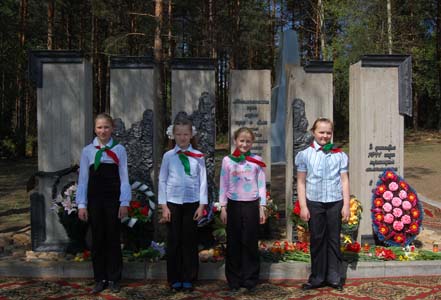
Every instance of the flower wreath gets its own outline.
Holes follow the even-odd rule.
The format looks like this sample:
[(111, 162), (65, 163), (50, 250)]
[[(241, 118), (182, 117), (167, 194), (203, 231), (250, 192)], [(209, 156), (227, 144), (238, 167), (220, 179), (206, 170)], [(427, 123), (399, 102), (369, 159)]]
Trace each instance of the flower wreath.
[(137, 221), (145, 223), (150, 222), (154, 211), (156, 207), (154, 200), (154, 194), (151, 189), (147, 184), (142, 183), (136, 180), (131, 186), (132, 191), (135, 200), (130, 201), (130, 206), (128, 210), (128, 218), (122, 222), (127, 221), (127, 227), (133, 227)]
[(416, 191), (391, 169), (387, 168), (380, 176), (380, 180), (377, 183), (376, 187), (373, 191), (372, 200), (372, 218), (374, 231), (378, 238), (386, 244), (393, 246), (407, 246), (414, 240), (419, 233), (421, 229), (423, 217), (423, 211), (421, 203), (418, 198)]
[[(173, 125), (169, 125), (166, 131), (166, 133), (169, 139), (173, 140), (174, 138), (173, 131), (174, 125), (172, 124)], [(192, 126), (192, 137), (196, 136), (197, 132), (196, 127), (194, 126)]]

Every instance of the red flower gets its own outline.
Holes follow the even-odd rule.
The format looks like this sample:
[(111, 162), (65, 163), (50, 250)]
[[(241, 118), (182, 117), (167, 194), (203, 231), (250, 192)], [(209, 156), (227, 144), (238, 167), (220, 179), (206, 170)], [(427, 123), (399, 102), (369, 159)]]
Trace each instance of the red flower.
[(82, 256), (84, 260), (87, 260), (90, 256), (90, 251), (88, 250), (84, 250)]
[(402, 181), (400, 181), (399, 185), (403, 190), (407, 191), (408, 189), (408, 184), (406, 182)]
[(413, 193), (409, 193), (408, 196), (409, 201), (414, 202), (416, 199), (416, 195)]
[(206, 209), (203, 210), (203, 215), (204, 217), (208, 215), (208, 213)]
[(395, 181), (397, 177), (394, 172), (390, 171), (387, 171), (385, 175), (385, 179), (387, 180), (391, 180)]
[(412, 208), (414, 209), (411, 209), (411, 214), (414, 219), (418, 219), (420, 215), (420, 211), (416, 208)]
[(411, 223), (409, 227), (409, 231), (412, 233), (417, 233), (419, 229), (419, 225), (415, 222), (414, 222), (412, 223)]
[(380, 225), (378, 229), (381, 234), (386, 235), (389, 231), (388, 227), (384, 225)]
[(143, 207), (140, 211), (142, 215), (147, 216), (148, 216), (148, 213), (149, 211), (147, 206), (146, 206), (144, 207)]
[(381, 198), (376, 198), (374, 201), (374, 205), (377, 207), (382, 207), (382, 206), (384, 203), (383, 199)]
[(350, 243), (346, 244), (345, 249), (347, 251), (352, 252), (359, 253), (361, 249), (361, 245), (357, 242), (353, 242), (355, 243)]
[(300, 208), (300, 204), (299, 201), (296, 201), (295, 203), (295, 207), (293, 209), (293, 213), (299, 216), (300, 216), (300, 212), (301, 212)]
[(138, 201), (131, 201), (130, 207), (131, 206), (133, 208), (139, 208), (141, 207), (141, 203)]
[(380, 195), (384, 193), (387, 189), (385, 185), (381, 185), (377, 187), (376, 194)]
[(400, 244), (404, 242), (405, 240), (405, 236), (402, 234), (396, 234), (394, 237), (395, 242), (400, 243)]
[(384, 219), (384, 215), (381, 213), (376, 213), (375, 216), (375, 220), (379, 221), (377, 222), (382, 222)]
[(212, 210), (213, 213), (216, 213), (218, 210), (219, 209), (215, 206), (217, 205), (213, 205)]

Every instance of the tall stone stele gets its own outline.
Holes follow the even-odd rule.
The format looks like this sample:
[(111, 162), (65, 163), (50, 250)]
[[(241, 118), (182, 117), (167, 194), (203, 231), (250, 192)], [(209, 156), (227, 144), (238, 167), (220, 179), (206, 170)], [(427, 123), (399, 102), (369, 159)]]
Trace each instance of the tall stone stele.
[[(29, 62), (30, 77), (36, 85), (37, 91), (38, 158), (39, 179), (37, 188), (31, 193), (31, 225), (32, 247), (34, 251), (63, 251), (69, 242), (66, 233), (59, 221), (58, 216), (51, 208), (55, 190), (52, 189), (58, 178), (67, 173), (71, 166), (79, 163), (82, 148), (91, 141), (93, 130), (92, 101), (92, 66), (83, 56), (81, 52), (75, 51), (30, 51)], [(67, 176), (61, 177), (58, 187), (62, 186), (69, 180), (75, 180), (77, 175), (73, 173), (71, 178)]]
[(297, 199), (297, 173), (294, 161), (296, 154), (310, 145), (312, 138), (310, 129), (317, 118), (322, 117), (333, 119), (333, 63), (329, 61), (310, 61), (307, 65), (303, 66), (293, 65), (290, 64), (286, 65), (286, 76), (287, 92), (286, 96), (285, 137), (286, 168), (285, 169), (286, 176), (285, 197), (285, 210), (287, 218), (286, 227), (287, 239), (292, 239), (292, 234), (293, 225), (290, 220), (293, 204), (293, 198)]
[(234, 151), (233, 134), (239, 127), (248, 127), (253, 131), (255, 138), (251, 152), (261, 156), (266, 164), (265, 172), (267, 183), (271, 182), (271, 147), (270, 143), (271, 135), (271, 70), (231, 70), (230, 75), (229, 107), (230, 111), (229, 115), (230, 141), (230, 151)]
[(362, 219), (359, 229), (359, 236), (362, 242), (372, 242), (373, 233), (371, 215), (372, 191), (375, 187), (379, 175), (387, 168), (394, 168), (399, 175), (403, 176), (404, 142), (404, 119), (403, 114), (411, 115), (412, 109), (412, 97), (411, 82), (412, 78), (411, 65), (411, 57), (406, 55), (368, 55), (362, 57), (360, 61), (350, 66), (350, 97), (349, 101), (350, 133), (349, 170), (351, 194), (355, 195), (360, 200), (363, 207)]

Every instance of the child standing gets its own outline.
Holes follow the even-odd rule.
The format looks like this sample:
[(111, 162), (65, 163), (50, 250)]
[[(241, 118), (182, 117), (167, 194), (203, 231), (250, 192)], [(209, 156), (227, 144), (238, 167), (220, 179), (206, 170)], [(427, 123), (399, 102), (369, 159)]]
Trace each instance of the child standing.
[(172, 136), (176, 143), (175, 147), (164, 154), (160, 170), (159, 183), (158, 202), (162, 208), (162, 221), (168, 223), (167, 251), (167, 278), (172, 290), (177, 291), (182, 289), (186, 292), (191, 292), (193, 288), (193, 281), (197, 279), (199, 261), (198, 252), (197, 221), (203, 217), (204, 206), (207, 202), (207, 183), (205, 163), (202, 153), (192, 147), (190, 141), (195, 133), (191, 121), (185, 118), (180, 118), (173, 123)]
[(308, 282), (302, 285), (303, 290), (313, 289), (328, 285), (338, 290), (343, 290), (341, 267), (342, 259), (340, 249), (340, 242), (341, 220), (348, 220), (350, 213), (349, 204), (350, 196), (349, 192), (348, 161), (347, 155), (330, 143), (333, 133), (333, 122), (326, 118), (319, 118), (314, 123), (311, 130), (315, 139), (310, 147), (298, 153), (295, 159), (297, 170), (297, 180), (298, 200), (301, 208), (300, 217), (305, 221), (309, 222), (310, 237), (311, 271)]
[(221, 205), (221, 221), (227, 225), (227, 247), (225, 271), (228, 284), (231, 290), (236, 291), (242, 287), (252, 290), (257, 285), (260, 267), (258, 247), (258, 240), (259, 224), (265, 223), (266, 187), (266, 181), (264, 169), (265, 165), (260, 157), (249, 153), (255, 137), (250, 128), (240, 128), (234, 134), (234, 143), (237, 149), (230, 155), (223, 158), (220, 177), (219, 201)]
[(126, 217), (131, 196), (131, 188), (128, 177), (127, 160), (127, 154), (124, 147), (111, 138), (113, 127), (113, 119), (107, 114), (101, 113), (95, 119), (95, 132), (96, 136), (92, 143), (84, 148), (81, 155), (79, 177), (76, 200), (79, 209), (78, 214), (79, 218), (84, 221), (89, 220), (92, 232), (92, 257), (95, 285), (91, 293), (99, 293), (107, 287), (114, 293), (120, 292), (120, 282), (122, 270), (122, 256), (120, 244), (120, 219)]

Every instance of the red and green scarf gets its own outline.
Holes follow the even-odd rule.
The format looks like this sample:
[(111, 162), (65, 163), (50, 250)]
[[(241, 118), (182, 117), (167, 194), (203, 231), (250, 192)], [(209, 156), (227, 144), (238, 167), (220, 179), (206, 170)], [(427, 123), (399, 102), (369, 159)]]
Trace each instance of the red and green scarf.
[(235, 151), (231, 154), (229, 156), (230, 159), (236, 162), (241, 162), (245, 160), (256, 164), (262, 167), (266, 167), (265, 163), (252, 157), (251, 156), (251, 152), (249, 151), (245, 153), (241, 153), (239, 149), (235, 149)]
[(204, 154), (193, 153), (193, 152), (186, 150), (188, 151), (185, 151), (179, 150), (177, 153), (181, 162), (184, 167), (184, 169), (185, 173), (189, 176), (191, 176), (190, 167), (189, 157), (200, 158), (204, 156)]
[[(328, 152), (334, 153), (338, 153), (342, 152), (342, 149), (338, 147), (334, 144), (330, 143), (328, 143), (322, 146), (317, 150), (321, 151), (320, 150), (324, 152), (325, 153), (330, 153)], [(315, 149), (314, 144), (315, 143), (311, 143), (311, 147)]]
[(107, 155), (112, 158), (114, 162), (118, 165), (119, 165), (119, 159), (116, 154), (116, 153), (111, 150), (113, 148), (119, 143), (114, 140), (113, 140), (112, 144), (110, 147), (106, 146), (103, 147), (97, 146), (94, 147), (99, 150), (96, 152), (94, 163), (94, 167), (95, 171), (96, 171), (101, 163), (101, 159), (104, 151)]

